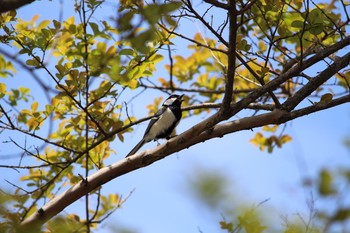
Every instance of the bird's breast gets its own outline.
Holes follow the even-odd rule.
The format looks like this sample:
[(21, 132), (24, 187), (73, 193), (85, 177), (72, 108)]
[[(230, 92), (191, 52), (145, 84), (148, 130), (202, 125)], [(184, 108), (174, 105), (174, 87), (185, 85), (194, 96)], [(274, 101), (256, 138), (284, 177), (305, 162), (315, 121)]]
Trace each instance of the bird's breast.
[(167, 108), (160, 116), (158, 120), (153, 124), (148, 133), (147, 139), (148, 137), (150, 141), (154, 139), (163, 137), (164, 134), (170, 130), (172, 131), (176, 125), (177, 120), (175, 116), (172, 112), (170, 108)]

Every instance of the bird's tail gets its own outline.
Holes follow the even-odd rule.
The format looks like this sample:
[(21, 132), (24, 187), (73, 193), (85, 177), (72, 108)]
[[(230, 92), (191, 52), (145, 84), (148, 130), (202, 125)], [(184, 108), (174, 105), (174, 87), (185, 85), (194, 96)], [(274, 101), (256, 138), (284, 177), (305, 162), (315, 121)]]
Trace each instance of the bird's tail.
[(145, 140), (143, 138), (128, 154), (126, 157), (128, 157), (134, 154), (145, 144)]

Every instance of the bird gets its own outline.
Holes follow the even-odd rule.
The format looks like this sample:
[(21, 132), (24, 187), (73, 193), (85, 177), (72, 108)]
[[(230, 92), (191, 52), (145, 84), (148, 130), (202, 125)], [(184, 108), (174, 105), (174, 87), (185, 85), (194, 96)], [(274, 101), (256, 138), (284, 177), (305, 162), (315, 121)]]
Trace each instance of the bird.
[(152, 118), (145, 132), (143, 137), (139, 143), (130, 151), (126, 157), (128, 157), (136, 153), (144, 144), (153, 140), (155, 141), (161, 138), (169, 139), (171, 134), (180, 121), (182, 117), (182, 113), (181, 106), (183, 99), (182, 99), (184, 95), (180, 95), (172, 94), (165, 100), (162, 106)]

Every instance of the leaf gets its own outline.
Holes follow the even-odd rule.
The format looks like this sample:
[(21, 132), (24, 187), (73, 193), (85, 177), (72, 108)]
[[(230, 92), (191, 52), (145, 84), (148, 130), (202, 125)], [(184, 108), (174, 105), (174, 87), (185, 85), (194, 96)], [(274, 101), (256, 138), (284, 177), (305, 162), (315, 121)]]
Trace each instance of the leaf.
[(298, 20), (296, 20), (292, 22), (291, 26), (296, 28), (300, 28), (300, 29), (304, 27), (304, 21)]
[(89, 24), (91, 28), (92, 29), (95, 36), (102, 34), (101, 33), (97, 24), (92, 22), (89, 23)]
[(320, 172), (319, 188), (318, 186), (318, 189), (320, 194), (324, 196), (327, 196), (335, 194), (336, 192), (333, 187), (333, 177), (331, 173), (328, 170), (324, 169)]
[(53, 20), (54, 27), (57, 29), (59, 29), (61, 27), (61, 23), (59, 21), (55, 20)]
[(164, 11), (170, 12), (169, 13), (178, 9), (182, 6), (182, 2), (178, 1), (173, 1), (175, 2), (172, 2), (165, 4), (166, 5), (162, 7)]
[(227, 223), (226, 221), (221, 221), (219, 222), (220, 226), (221, 229), (226, 230), (229, 232), (233, 232), (233, 224), (231, 222)]
[(276, 130), (277, 130), (279, 126), (277, 125), (272, 125), (274, 126), (265, 125), (267, 126), (263, 126), (262, 129), (263, 130), (269, 132), (276, 132)]
[(38, 106), (38, 102), (36, 101), (32, 103), (31, 108), (31, 109), (33, 113), (37, 111)]
[(50, 20), (42, 20), (44, 21), (40, 22), (38, 26), (37, 25), (38, 30), (40, 30), (47, 27), (51, 22)]
[(0, 83), (0, 100), (6, 93), (6, 84), (2, 83)]
[(249, 45), (246, 39), (241, 39), (243, 40), (239, 40), (239, 42), (237, 44), (237, 50), (249, 51), (251, 47), (250, 43)]
[(259, 49), (260, 54), (261, 53), (266, 51), (267, 47), (265, 42), (263, 41), (259, 41), (258, 45)]
[(260, 132), (259, 132), (255, 134), (254, 138), (251, 139), (250, 142), (255, 145), (259, 147), (259, 149), (263, 151), (265, 149), (267, 141), (267, 138), (263, 136)]
[(320, 104), (321, 103), (328, 103), (333, 99), (333, 95), (331, 93), (327, 93), (321, 96)]
[(40, 66), (40, 64), (37, 59), (33, 58), (34, 59), (28, 59), (26, 62), (27, 65), (31, 66), (35, 66), (36, 67)]
[(282, 144), (289, 142), (292, 140), (292, 137), (288, 135), (285, 135), (281, 136), (281, 138), (279, 140), (281, 143)]
[(316, 36), (322, 33), (324, 29), (324, 25), (322, 24), (317, 24), (313, 25), (310, 29), (310, 33)]
[(262, 233), (267, 227), (263, 225), (262, 224), (260, 220), (254, 211), (247, 211), (247, 212), (243, 214), (244, 215), (238, 217), (239, 225), (240, 223), (243, 227), (246, 233)]
[(350, 209), (342, 208), (340, 210), (339, 208), (332, 218), (333, 221), (344, 221), (348, 219), (350, 219)]
[(123, 49), (118, 52), (120, 56), (121, 55), (130, 55), (131, 56), (135, 54), (134, 50), (132, 49), (128, 49), (130, 48), (126, 49)]

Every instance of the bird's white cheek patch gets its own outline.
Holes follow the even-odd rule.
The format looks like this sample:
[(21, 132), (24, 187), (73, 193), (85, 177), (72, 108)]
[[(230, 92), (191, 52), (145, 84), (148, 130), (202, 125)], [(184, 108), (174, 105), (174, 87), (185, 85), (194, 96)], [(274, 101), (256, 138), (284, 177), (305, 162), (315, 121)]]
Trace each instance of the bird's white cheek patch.
[(173, 104), (176, 100), (178, 98), (173, 97), (175, 98), (171, 98), (167, 100), (162, 104), (165, 106), (169, 106)]

